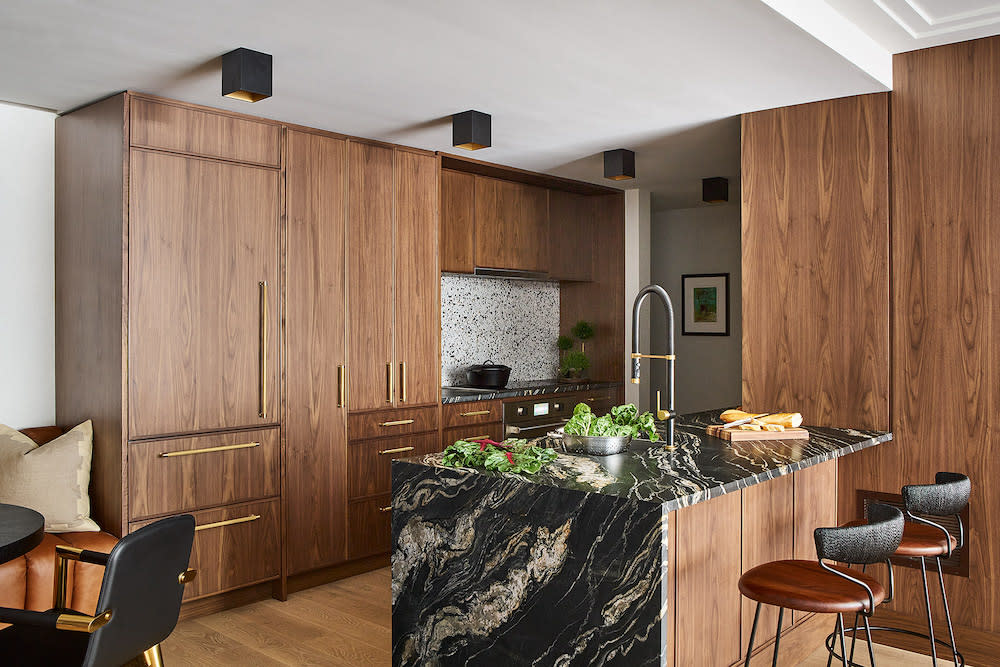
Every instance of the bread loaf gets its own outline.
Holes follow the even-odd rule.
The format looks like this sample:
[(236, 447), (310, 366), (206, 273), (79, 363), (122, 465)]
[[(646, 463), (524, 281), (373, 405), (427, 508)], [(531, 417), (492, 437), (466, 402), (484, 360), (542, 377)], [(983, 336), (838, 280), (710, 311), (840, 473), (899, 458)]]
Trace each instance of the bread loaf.
[(766, 416), (762, 416), (767, 413), (748, 413), (741, 410), (730, 409), (723, 412), (720, 416), (723, 422), (728, 423), (749, 418), (754, 417), (756, 421), (762, 424), (770, 424), (777, 425), (787, 428), (794, 428), (799, 427), (802, 423), (802, 417), (800, 413), (777, 413)]

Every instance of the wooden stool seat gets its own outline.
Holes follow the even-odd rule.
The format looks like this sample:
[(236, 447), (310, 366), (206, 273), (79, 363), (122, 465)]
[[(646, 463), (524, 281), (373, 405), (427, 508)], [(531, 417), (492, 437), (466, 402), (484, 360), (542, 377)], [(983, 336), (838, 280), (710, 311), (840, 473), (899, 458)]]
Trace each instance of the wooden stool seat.
[[(893, 555), (904, 557), (932, 557), (943, 556), (948, 553), (948, 544), (943, 533), (934, 527), (912, 521), (907, 521), (904, 526), (902, 541)], [(949, 535), (947, 539), (951, 541), (951, 546), (953, 550), (958, 547), (958, 540), (953, 536)], [(856, 520), (843, 525), (848, 526), (856, 526), (865, 524), (864, 520)]]
[[(826, 613), (838, 613), (861, 612), (867, 608), (869, 601), (866, 591), (860, 586), (824, 570), (817, 561), (795, 560), (783, 560), (766, 563), (751, 569), (740, 578), (739, 589), (744, 596), (761, 603), (807, 612)], [(877, 580), (859, 571), (839, 566), (832, 567), (867, 584), (872, 590), (876, 606), (885, 599), (885, 589)]]

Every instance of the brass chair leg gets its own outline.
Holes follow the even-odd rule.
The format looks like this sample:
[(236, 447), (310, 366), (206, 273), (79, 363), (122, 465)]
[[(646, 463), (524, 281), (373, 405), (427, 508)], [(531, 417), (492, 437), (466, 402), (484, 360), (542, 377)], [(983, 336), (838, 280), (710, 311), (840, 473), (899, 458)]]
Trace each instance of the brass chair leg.
[(147, 667), (163, 667), (163, 660), (161, 651), (159, 645), (157, 644), (143, 652), (143, 658)]

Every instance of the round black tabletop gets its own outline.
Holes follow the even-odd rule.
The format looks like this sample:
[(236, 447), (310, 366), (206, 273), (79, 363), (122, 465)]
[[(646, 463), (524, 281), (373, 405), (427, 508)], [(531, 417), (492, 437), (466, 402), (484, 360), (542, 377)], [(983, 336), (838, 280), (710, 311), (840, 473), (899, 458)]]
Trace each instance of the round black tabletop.
[(44, 519), (42, 515), (34, 510), (16, 505), (0, 504), (0, 563), (7, 562), (25, 554), (40, 544), (44, 536)]

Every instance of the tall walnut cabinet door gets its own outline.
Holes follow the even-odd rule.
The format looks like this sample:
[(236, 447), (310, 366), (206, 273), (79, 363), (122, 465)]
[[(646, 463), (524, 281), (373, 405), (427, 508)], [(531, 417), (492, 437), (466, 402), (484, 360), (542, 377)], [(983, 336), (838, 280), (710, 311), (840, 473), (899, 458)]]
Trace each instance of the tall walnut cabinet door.
[(279, 174), (277, 170), (133, 149), (130, 156), (129, 211), (129, 337), (128, 341), (129, 437), (257, 426), (278, 421), (279, 305)]
[(438, 166), (437, 157), (396, 150), (396, 187), (395, 342), (398, 386), (397, 405), (438, 404), (440, 387), (440, 279), (438, 259)]
[(393, 265), (394, 228), (393, 221), (393, 173), (394, 151), (390, 148), (350, 141), (348, 145), (348, 304), (348, 397), (350, 409), (354, 411), (391, 407), (395, 401), (395, 370), (393, 357), (393, 308), (394, 294)]
[(288, 131), (287, 138), (286, 185), (287, 243), (286, 279), (287, 283), (286, 316), (287, 370), (285, 431), (286, 555), (290, 575), (341, 562), (346, 559), (346, 495), (347, 483), (346, 408), (342, 375), (346, 366), (345, 313), (345, 217), (346, 141), (302, 132)]

